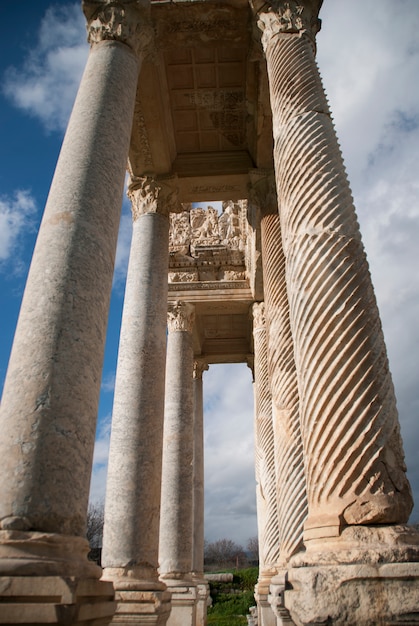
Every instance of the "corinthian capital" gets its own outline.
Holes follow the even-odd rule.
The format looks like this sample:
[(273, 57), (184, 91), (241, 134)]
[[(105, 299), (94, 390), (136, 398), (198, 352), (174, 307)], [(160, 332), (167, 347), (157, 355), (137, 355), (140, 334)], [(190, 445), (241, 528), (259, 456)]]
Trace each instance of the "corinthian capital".
[(192, 332), (195, 318), (195, 307), (191, 303), (176, 301), (178, 302), (169, 303), (167, 320), (169, 333), (179, 331)]
[(150, 176), (132, 177), (127, 194), (131, 201), (133, 218), (134, 221), (141, 215), (148, 213), (160, 213), (167, 216), (170, 212), (177, 212), (182, 209), (178, 201), (178, 190), (176, 186), (177, 178), (176, 176), (165, 178), (157, 178)]
[(314, 40), (315, 36), (320, 29), (321, 22), (318, 18), (318, 14), (323, 0), (290, 0), (286, 2), (282, 0), (273, 0), (270, 2), (261, 2), (257, 0), (252, 0), (251, 4), (258, 18), (258, 26), (262, 32), (262, 43), (265, 50), (272, 37), (282, 34), (292, 34), (307, 35)]
[(260, 208), (262, 214), (273, 214), (278, 212), (278, 201), (276, 189), (275, 175), (272, 170), (268, 170), (254, 169), (249, 172), (249, 181), (250, 179), (249, 189), (250, 197), (253, 203)]
[(84, 13), (87, 21), (88, 41), (91, 45), (107, 40), (121, 41), (131, 47), (138, 56), (151, 48), (154, 32), (152, 28), (149, 15), (150, 11), (150, 0), (83, 0), (82, 4)]
[(266, 330), (265, 306), (264, 302), (257, 302), (252, 305), (253, 327), (253, 332), (261, 331), (262, 330)]
[(194, 360), (193, 369), (193, 378), (196, 379), (202, 379), (203, 373), (203, 372), (208, 370), (209, 369), (209, 365), (208, 364), (205, 360), (199, 358)]

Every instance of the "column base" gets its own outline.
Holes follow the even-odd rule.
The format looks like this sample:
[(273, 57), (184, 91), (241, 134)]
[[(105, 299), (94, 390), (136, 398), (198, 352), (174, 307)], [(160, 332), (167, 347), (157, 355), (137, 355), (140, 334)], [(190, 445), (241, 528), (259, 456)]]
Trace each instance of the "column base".
[(100, 581), (101, 568), (86, 558), (89, 548), (87, 540), (83, 538), (49, 533), (9, 530), (0, 531), (0, 624), (20, 624), (24, 625), (45, 624), (70, 624), (102, 626), (109, 623), (115, 611), (114, 592), (112, 584)]
[(167, 622), (167, 626), (196, 626), (196, 616), (198, 596), (198, 592), (196, 584), (191, 579), (163, 579), (171, 593), (171, 601), (172, 609), (169, 618)]
[(257, 618), (258, 626), (277, 626), (276, 617), (272, 609), (269, 596), (270, 592), (270, 584), (275, 572), (261, 572), (257, 583), (255, 587), (255, 599), (257, 603)]
[(103, 580), (111, 581), (115, 590), (115, 598), (117, 605), (111, 624), (122, 626), (130, 626), (134, 624), (138, 626), (165, 626), (171, 609), (170, 594), (165, 585), (150, 575), (150, 580), (143, 578), (136, 578), (136, 574), (140, 573), (141, 568), (130, 570), (123, 568), (105, 568), (103, 576)]
[(196, 601), (196, 611), (195, 626), (206, 626), (207, 622), (207, 613), (209, 593), (209, 585), (207, 581), (201, 576), (197, 577), (194, 576), (193, 580), (196, 587), (197, 598)]
[(290, 561), (283, 593), (285, 607), (289, 612), (296, 626), (318, 626), (326, 624), (333, 626), (395, 626), (399, 624), (405, 626), (419, 624), (419, 533), (408, 526), (354, 526), (344, 528), (339, 538), (306, 541), (307, 552), (295, 555)]
[(0, 576), (44, 576), (75, 577), (79, 579), (99, 579), (102, 572), (101, 568), (95, 563), (88, 560), (89, 545), (86, 538), (49, 533), (8, 530), (1, 530), (0, 535)]
[(16, 576), (10, 577), (0, 576), (0, 622), (1, 626), (16, 624), (31, 626), (38, 624), (49, 624), (91, 626), (105, 626), (109, 624), (115, 611), (114, 592), (112, 584), (94, 579), (77, 579), (73, 577), (55, 576)]
[(295, 626), (294, 622), (291, 618), (290, 614), (284, 603), (284, 595), (286, 584), (286, 579), (287, 575), (284, 569), (273, 577), (270, 582), (268, 599), (271, 609), (276, 621), (274, 622), (275, 626)]

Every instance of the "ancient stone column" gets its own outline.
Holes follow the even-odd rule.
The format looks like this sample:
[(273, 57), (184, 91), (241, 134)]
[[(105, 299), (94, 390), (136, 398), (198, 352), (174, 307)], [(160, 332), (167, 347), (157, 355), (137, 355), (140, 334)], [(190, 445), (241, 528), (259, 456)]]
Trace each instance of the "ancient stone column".
[(140, 623), (164, 623), (169, 611), (168, 596), (158, 578), (158, 552), (165, 379), (168, 254), (169, 226), (169, 212), (177, 210), (176, 179), (154, 179), (150, 177), (133, 178), (127, 191), (132, 203), (133, 231), (122, 321), (115, 389), (105, 509), (105, 520), (102, 563), (105, 568), (104, 577), (113, 581), (117, 593), (118, 607), (114, 622), (119, 624), (135, 619)]
[(161, 579), (165, 582), (172, 593), (172, 609), (168, 622), (169, 626), (192, 626), (194, 622), (196, 597), (196, 587), (192, 580), (193, 510), (194, 405), (193, 388), (193, 357), (192, 334), (194, 319), (194, 306), (184, 302), (169, 303), (168, 314), (168, 326), (165, 410), (164, 427), (161, 512), (159, 557)]
[(203, 372), (208, 370), (208, 364), (201, 359), (195, 359), (193, 369), (194, 420), (194, 427), (193, 488), (193, 530), (192, 563), (193, 578), (197, 589), (197, 598), (195, 626), (202, 626), (206, 625), (207, 603), (210, 588), (204, 578), (204, 411), (203, 388)]
[(272, 397), (273, 426), (275, 450), (277, 510), (279, 531), (280, 555), (277, 565), (283, 567), (292, 555), (302, 548), (303, 532), (303, 525), (307, 515), (307, 503), (303, 456), (303, 448), (300, 430), (298, 384), (294, 356), (294, 349), (289, 317), (289, 309), (285, 273), (285, 259), (282, 245), (280, 221), (278, 213), (278, 204), (272, 173), (256, 170), (251, 172), (253, 201), (259, 206), (261, 216), (260, 221), (266, 321), (267, 329), (267, 367)]
[[(308, 515), (304, 535), (307, 552), (292, 557), (289, 575), (290, 588), (285, 590), (285, 603), (297, 625), (319, 623), (364, 625), (394, 619), (397, 615), (418, 611), (417, 601), (404, 602), (409, 586), (402, 577), (409, 568), (417, 585), (418, 567), (400, 562), (418, 558), (417, 537), (401, 525), (407, 520), (413, 504), (406, 475), (394, 394), (378, 312), (349, 187), (325, 96), (315, 61), (314, 37), (319, 28), (318, 11), (322, 0), (276, 1), (269, 3), (251, 2), (258, 16), (267, 63), (273, 119), (274, 156), (291, 327), (299, 390), (301, 434), (303, 443), (308, 504)], [(377, 576), (387, 579), (385, 587), (374, 583), (376, 556), (386, 564)], [(362, 590), (369, 588), (375, 603), (370, 602)]]
[(262, 626), (275, 626), (275, 619), (268, 601), (270, 583), (273, 576), (277, 573), (280, 551), (276, 490), (277, 484), (275, 465), (275, 447), (272, 408), (272, 397), (268, 370), (267, 347), (267, 338), (265, 314), (265, 306), (263, 302), (254, 304), (252, 308), (253, 320), (254, 355), (255, 428), (255, 458), (256, 492), (259, 550), (259, 576), (255, 591), (255, 595), (258, 606), (258, 623)]
[(314, 35), (318, 29), (318, 0), (299, 2), (275, 2), (259, 13), (259, 23), (268, 66), (274, 130), (274, 153), (291, 322), (300, 392), (301, 429), (304, 443), (309, 511), (306, 536), (338, 534), (344, 524), (365, 524), (406, 522), (412, 506), (410, 491), (406, 477), (395, 400), (377, 308), (348, 183), (325, 96), (314, 57)]
[[(60, 583), (54, 576), (93, 578), (101, 575), (86, 558), (88, 547), (84, 536), (107, 319), (124, 181), (141, 53), (140, 33), (147, 20), (147, 11), (136, 4), (122, 2), (109, 8), (85, 2), (91, 50), (62, 147), (44, 213), (23, 299), (1, 405), (0, 445), (2, 464), (0, 487), (0, 574), (49, 577), (28, 582), (30, 589), (20, 592), (18, 582), (9, 595), (37, 596), (36, 612), (28, 621), (49, 622), (51, 610), (57, 616), (61, 609), (50, 607), (65, 603), (73, 624), (77, 622), (80, 590), (76, 584)], [(11, 601), (7, 609), (12, 624), (16, 616)], [(92, 588), (85, 595), (93, 596), (101, 592)]]

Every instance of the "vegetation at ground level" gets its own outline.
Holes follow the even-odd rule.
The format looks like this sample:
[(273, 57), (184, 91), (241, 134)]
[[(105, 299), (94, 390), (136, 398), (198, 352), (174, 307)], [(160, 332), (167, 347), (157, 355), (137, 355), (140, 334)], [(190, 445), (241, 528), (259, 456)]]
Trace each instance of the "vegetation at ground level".
[(216, 582), (210, 581), (210, 592), (212, 600), (212, 605), (208, 610), (208, 624), (212, 626), (239, 626), (247, 624), (246, 616), (249, 612), (249, 607), (254, 606), (255, 602), (254, 595), (254, 587), (257, 581), (258, 573), (258, 567), (253, 567), (235, 571), (230, 570), (233, 575), (233, 582)]

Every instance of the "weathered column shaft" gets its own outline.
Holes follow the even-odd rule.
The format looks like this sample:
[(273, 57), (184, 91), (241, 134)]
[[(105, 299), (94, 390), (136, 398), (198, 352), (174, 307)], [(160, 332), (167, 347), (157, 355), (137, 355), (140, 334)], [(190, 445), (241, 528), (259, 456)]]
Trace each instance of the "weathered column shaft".
[(272, 178), (255, 172), (253, 178), (253, 194), (260, 207), (261, 215), (261, 244), (264, 281), (265, 313), (267, 329), (267, 365), (273, 404), (273, 425), (275, 450), (277, 507), (281, 565), (286, 564), (289, 559), (302, 545), (304, 522), (307, 516), (307, 501), (304, 469), (303, 448), (300, 429), (298, 384), (294, 356), (294, 349), (289, 317), (289, 310), (285, 274), (285, 260), (282, 245), (280, 221), (278, 213), (278, 203)]
[(176, 209), (177, 199), (176, 191), (164, 182), (146, 178), (132, 180), (128, 193), (132, 199), (133, 231), (123, 313), (116, 380), (106, 497), (103, 561), (107, 576), (118, 573), (112, 568), (122, 568), (125, 575), (128, 568), (132, 570), (131, 577), (157, 581), (159, 523), (165, 380), (168, 252), (169, 226), (169, 208)]
[(204, 412), (203, 389), (203, 371), (208, 370), (208, 365), (201, 361), (195, 359), (193, 370), (194, 420), (194, 450), (193, 473), (193, 558), (192, 571), (198, 576), (203, 576), (204, 566)]
[(274, 435), (272, 416), (272, 398), (268, 373), (266, 324), (263, 303), (255, 303), (253, 307), (254, 367), (255, 381), (254, 385), (255, 397), (255, 461), (257, 492), (257, 501), (260, 571), (263, 575), (266, 570), (274, 572), (279, 559), (279, 542), (277, 508), (275, 460)]
[(160, 524), (160, 572), (163, 578), (190, 576), (192, 569), (193, 505), (193, 461), (194, 439), (193, 427), (194, 417), (193, 386), (193, 362), (192, 331), (194, 316), (194, 306), (184, 303), (169, 304), (168, 323), (165, 409), (164, 428), (161, 526)]
[(1, 405), (1, 437), (2, 479), (0, 483), (0, 517), (2, 529), (30, 530), (84, 536), (105, 337), (125, 172), (131, 129), (139, 64), (138, 58), (129, 46), (117, 41), (104, 41), (92, 46), (60, 155), (42, 221), (23, 300)]
[(255, 588), (255, 596), (258, 607), (258, 622), (262, 626), (274, 626), (275, 620), (268, 600), (270, 583), (272, 578), (276, 573), (280, 555), (280, 550), (277, 508), (277, 484), (275, 466), (275, 447), (272, 408), (272, 399), (270, 383), (268, 372), (267, 347), (267, 334), (264, 303), (254, 303), (253, 308), (254, 368), (255, 420), (255, 458), (256, 494), (259, 552), (259, 571), (258, 582)]
[(318, 28), (317, 12), (320, 2), (307, 0), (299, 3), (273, 3), (259, 14), (268, 69), (273, 119), (275, 168), (280, 211), (290, 317), (299, 387), (301, 428), (304, 447), (309, 513), (307, 528), (309, 538), (311, 528), (318, 535), (339, 534), (341, 525), (405, 522), (413, 505), (406, 475), (394, 395), (377, 308), (348, 183), (325, 96), (315, 62), (312, 35)]
[(194, 360), (193, 375), (194, 401), (194, 449), (193, 472), (193, 530), (192, 565), (193, 579), (196, 585), (197, 592), (196, 605), (195, 626), (206, 626), (207, 604), (209, 592), (209, 586), (204, 577), (204, 410), (203, 387), (203, 372), (208, 369), (208, 364), (200, 359)]

